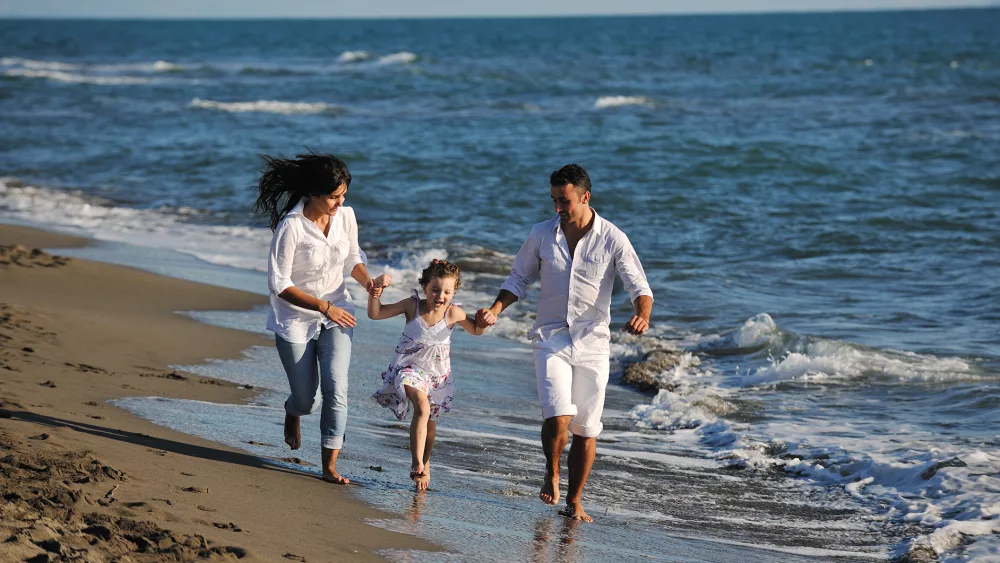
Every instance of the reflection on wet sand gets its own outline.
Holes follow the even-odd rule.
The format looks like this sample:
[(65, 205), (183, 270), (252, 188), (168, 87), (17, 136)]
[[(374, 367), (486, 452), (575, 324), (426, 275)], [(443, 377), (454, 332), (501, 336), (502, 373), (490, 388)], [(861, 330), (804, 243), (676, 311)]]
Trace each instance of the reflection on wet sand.
[(419, 492), (414, 494), (411, 506), (407, 512), (408, 518), (411, 522), (417, 522), (419, 521), (427, 500), (427, 494), (423, 492)]
[(576, 532), (579, 525), (579, 521), (563, 518), (554, 519), (549, 516), (536, 521), (535, 534), (532, 544), (532, 563), (574, 563), (577, 558), (577, 550), (574, 545), (576, 540)]

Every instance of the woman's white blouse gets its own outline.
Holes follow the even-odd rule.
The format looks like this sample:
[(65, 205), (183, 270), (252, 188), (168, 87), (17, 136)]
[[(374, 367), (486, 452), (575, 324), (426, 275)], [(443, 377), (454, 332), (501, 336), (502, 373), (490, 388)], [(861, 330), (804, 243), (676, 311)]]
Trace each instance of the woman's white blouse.
[(305, 343), (316, 337), (324, 326), (331, 327), (335, 324), (320, 313), (295, 306), (277, 295), (291, 286), (354, 314), (354, 305), (344, 283), (357, 263), (367, 263), (367, 258), (358, 245), (358, 229), (353, 208), (342, 206), (330, 220), (330, 228), (328, 237), (310, 220), (303, 215), (303, 199), (280, 222), (274, 232), (268, 260), (268, 281), (271, 310), (266, 327), (288, 342)]

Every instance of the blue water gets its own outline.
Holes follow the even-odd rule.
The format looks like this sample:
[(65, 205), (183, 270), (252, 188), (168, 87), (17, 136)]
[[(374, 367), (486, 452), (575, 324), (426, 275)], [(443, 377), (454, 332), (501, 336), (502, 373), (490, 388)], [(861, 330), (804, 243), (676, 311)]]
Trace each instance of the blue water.
[[(1000, 9), (895, 13), (497, 20), (172, 22), (0, 21), (0, 220), (34, 224), (144, 249), (108, 251), (121, 262), (143, 262), (152, 250), (174, 257), (156, 267), (176, 275), (211, 269), (214, 282), (241, 288), (246, 281), (233, 271), (261, 271), (270, 233), (250, 211), (260, 154), (289, 155), (308, 148), (336, 153), (347, 161), (355, 178), (347, 200), (359, 216), (361, 241), (376, 269), (392, 271), (405, 290), (427, 259), (445, 256), (463, 266), (465, 304), (487, 304), (532, 223), (549, 217), (547, 174), (569, 161), (585, 165), (594, 180), (594, 207), (631, 236), (657, 297), (651, 337), (615, 339), (616, 359), (633, 359), (656, 347), (690, 356), (660, 378), (676, 390), (653, 399), (624, 389), (615, 405), (615, 432), (634, 433), (641, 451), (671, 448), (758, 476), (772, 469), (861, 503), (891, 529), (864, 549), (889, 556), (928, 545), (947, 561), (1000, 553), (994, 533), (1000, 529), (1000, 323), (1000, 226)], [(530, 300), (495, 334), (517, 341), (530, 323)], [(635, 510), (676, 516), (669, 498)], [(624, 293), (613, 301), (617, 323), (630, 311)], [(528, 405), (517, 405), (518, 416), (537, 417)], [(641, 483), (641, 470), (619, 469)], [(751, 534), (750, 543), (781, 540)], [(828, 538), (811, 544), (840, 549)]]

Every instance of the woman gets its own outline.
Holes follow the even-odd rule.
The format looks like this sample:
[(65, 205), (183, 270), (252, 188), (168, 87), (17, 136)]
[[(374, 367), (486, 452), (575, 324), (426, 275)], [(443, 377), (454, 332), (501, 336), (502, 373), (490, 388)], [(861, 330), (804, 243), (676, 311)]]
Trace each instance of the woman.
[[(273, 234), (268, 263), (268, 279), (271, 309), (266, 327), (275, 333), (276, 348), (288, 378), (291, 392), (285, 403), (286, 416), (284, 426), (285, 442), (294, 450), (301, 446), (300, 417), (321, 408), (323, 480), (346, 485), (350, 480), (337, 473), (336, 462), (343, 445), (347, 416), (348, 373), (355, 320), (354, 307), (346, 288), (345, 271), (370, 292), (374, 286), (365, 264), (366, 258), (358, 245), (358, 230), (353, 210), (343, 205), (352, 178), (344, 162), (331, 155), (308, 153), (289, 160), (264, 156), (267, 165), (258, 183), (259, 195), (254, 207), (256, 213), (269, 216)], [(317, 387), (321, 388), (321, 401), (316, 400)]]

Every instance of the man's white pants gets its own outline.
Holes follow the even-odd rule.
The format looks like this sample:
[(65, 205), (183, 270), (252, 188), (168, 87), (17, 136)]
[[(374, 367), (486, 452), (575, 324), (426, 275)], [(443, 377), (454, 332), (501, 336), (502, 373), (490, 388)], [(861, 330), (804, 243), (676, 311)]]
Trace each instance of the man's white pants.
[(572, 416), (568, 428), (572, 434), (584, 437), (597, 437), (604, 428), (601, 420), (609, 374), (609, 356), (607, 352), (594, 353), (574, 347), (567, 328), (551, 334), (544, 340), (534, 339), (532, 346), (534, 357), (539, 401), (544, 419), (560, 416)]

